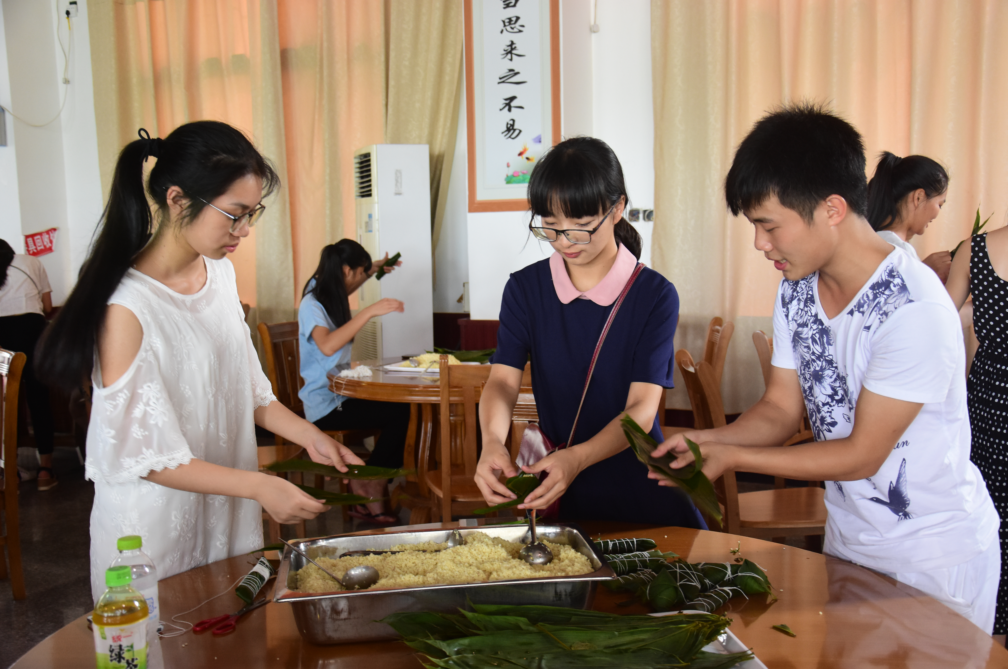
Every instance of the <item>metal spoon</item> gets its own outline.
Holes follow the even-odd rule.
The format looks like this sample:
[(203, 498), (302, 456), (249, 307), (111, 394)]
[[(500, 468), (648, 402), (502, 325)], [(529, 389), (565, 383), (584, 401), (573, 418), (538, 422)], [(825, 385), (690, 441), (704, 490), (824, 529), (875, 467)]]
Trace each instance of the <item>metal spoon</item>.
[(536, 514), (536, 510), (527, 508), (526, 512), (530, 522), (530, 530), (531, 534), (530, 543), (522, 548), (519, 553), (520, 557), (527, 563), (531, 565), (545, 565), (550, 563), (553, 559), (553, 555), (547, 546), (537, 540), (535, 520)]
[(280, 541), (303, 557), (333, 579), (342, 586), (344, 590), (350, 590), (367, 589), (376, 583), (380, 577), (379, 572), (373, 567), (366, 565), (356, 566), (346, 571), (342, 580), (337, 577), (312, 559), (308, 555), (285, 540), (280, 537)]
[[(354, 550), (345, 552), (339, 557), (356, 557), (372, 555), (379, 555), (408, 552), (412, 551), (398, 550), (394, 551), (390, 550)], [(445, 548), (430, 552), (437, 552), (464, 545), (464, 538), (457, 529), (450, 532), (445, 542)]]

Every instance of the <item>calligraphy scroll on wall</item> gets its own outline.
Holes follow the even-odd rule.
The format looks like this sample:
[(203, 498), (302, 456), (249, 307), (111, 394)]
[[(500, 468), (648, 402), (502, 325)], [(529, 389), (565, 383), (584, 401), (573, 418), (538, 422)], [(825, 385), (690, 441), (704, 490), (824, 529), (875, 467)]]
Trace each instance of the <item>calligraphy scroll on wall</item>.
[(532, 170), (545, 151), (560, 140), (559, 26), (559, 0), (466, 0), (466, 82), (468, 131), (469, 211), (502, 211), (526, 209), (527, 184)]

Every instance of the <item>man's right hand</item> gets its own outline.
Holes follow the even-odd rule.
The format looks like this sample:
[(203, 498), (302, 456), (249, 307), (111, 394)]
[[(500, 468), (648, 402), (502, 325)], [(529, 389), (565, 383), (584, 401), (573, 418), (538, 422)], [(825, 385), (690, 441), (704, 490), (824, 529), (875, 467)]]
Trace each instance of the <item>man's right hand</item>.
[(499, 478), (501, 471), (509, 478), (517, 475), (517, 470), (510, 458), (509, 452), (499, 440), (494, 439), (484, 432), (484, 440), (482, 453), (476, 469), (474, 480), (489, 505), (495, 505), (504, 503), (514, 500), (516, 496)]

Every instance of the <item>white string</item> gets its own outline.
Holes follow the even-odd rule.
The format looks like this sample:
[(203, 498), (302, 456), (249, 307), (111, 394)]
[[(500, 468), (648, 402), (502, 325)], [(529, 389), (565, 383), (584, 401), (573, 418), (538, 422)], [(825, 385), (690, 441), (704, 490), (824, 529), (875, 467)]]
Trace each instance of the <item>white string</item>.
[(69, 53), (72, 48), (72, 33), (71, 22), (67, 17), (68, 31), (68, 45), (64, 49), (59, 30), (60, 22), (60, 18), (58, 8), (58, 0), (55, 0), (57, 20), (57, 38), (62, 52), (64, 56), (64, 66), (62, 82), (64, 84), (62, 100), (59, 110), (55, 116), (50, 120), (41, 124), (34, 124), (22, 118), (5, 106), (0, 105), (0, 108), (17, 120), (33, 128), (39, 128), (47, 126), (51, 124), (61, 117), (68, 97), (68, 91), (67, 87), (69, 83), (68, 75)]
[[(171, 638), (183, 635), (193, 628), (194, 624), (183, 620), (178, 620), (179, 617), (190, 613), (210, 602), (232, 591), (246, 576), (242, 575), (226, 589), (218, 594), (204, 601), (192, 608), (184, 612), (172, 616), (172, 622), (165, 621), (161, 621), (163, 625), (174, 627), (178, 631), (170, 633), (159, 633), (160, 638)], [(173, 623), (182, 623), (189, 626), (187, 629)]]

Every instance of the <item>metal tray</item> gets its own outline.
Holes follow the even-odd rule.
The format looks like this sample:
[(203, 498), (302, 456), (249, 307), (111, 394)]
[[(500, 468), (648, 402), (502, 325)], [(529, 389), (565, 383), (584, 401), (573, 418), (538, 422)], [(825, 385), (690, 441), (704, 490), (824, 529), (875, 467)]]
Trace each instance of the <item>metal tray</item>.
[[(395, 639), (399, 637), (392, 628), (378, 621), (392, 613), (408, 611), (455, 612), (460, 608), (468, 608), (468, 602), (479, 604), (537, 604), (583, 609), (590, 609), (599, 582), (611, 579), (615, 574), (587, 535), (575, 525), (561, 524), (537, 525), (538, 536), (553, 543), (567, 545), (587, 557), (595, 571), (584, 575), (500, 581), (458, 585), (438, 585), (404, 588), (325, 593), (299, 593), (290, 588), (295, 585), (294, 573), (306, 564), (304, 558), (285, 547), (277, 577), (274, 601), (291, 603), (298, 630), (307, 641), (320, 645)], [(311, 557), (337, 557), (347, 551), (389, 548), (397, 544), (410, 544), (428, 541), (443, 542), (454, 525), (410, 526), (372, 533), (307, 539), (291, 542)], [(503, 524), (459, 528), (463, 536), (478, 533), (511, 541), (527, 542), (528, 526)]]

